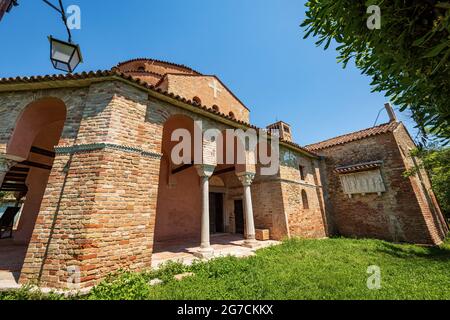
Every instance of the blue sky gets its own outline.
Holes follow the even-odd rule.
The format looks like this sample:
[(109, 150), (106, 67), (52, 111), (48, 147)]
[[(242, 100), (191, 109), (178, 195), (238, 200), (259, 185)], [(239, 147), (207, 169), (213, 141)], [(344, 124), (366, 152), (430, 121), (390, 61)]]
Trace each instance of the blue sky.
[[(121, 61), (139, 57), (149, 57), (187, 65), (205, 74), (216, 74), (251, 110), (251, 123), (263, 127), (277, 120), (283, 120), (291, 124), (296, 142), (304, 145), (349, 132), (373, 126), (377, 114), (387, 100), (382, 94), (370, 93), (370, 80), (350, 65), (344, 70), (336, 61), (336, 52), (316, 47), (313, 39), (303, 40), (303, 31), (299, 26), (304, 16), (304, 1), (294, 0), (131, 0), (126, 1), (88, 0), (64, 0), (65, 7), (74, 4), (81, 6), (82, 18), (82, 28), (73, 32), (74, 38), (81, 46), (85, 61), (76, 72), (111, 68)], [(58, 14), (40, 0), (19, 0), (20, 4), (0, 22), (0, 77), (33, 75), (55, 73), (49, 61), (48, 35), (66, 38), (65, 30)], [(398, 116), (414, 134), (413, 123), (404, 112)], [(383, 112), (378, 123), (387, 122), (387, 114)]]

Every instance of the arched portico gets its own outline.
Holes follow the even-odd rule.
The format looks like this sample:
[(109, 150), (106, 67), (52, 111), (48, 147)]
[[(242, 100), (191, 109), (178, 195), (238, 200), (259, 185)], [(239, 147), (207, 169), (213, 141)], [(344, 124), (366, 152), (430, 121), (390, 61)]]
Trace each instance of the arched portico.
[(7, 144), (5, 153), (0, 155), (0, 190), (6, 193), (7, 197), (16, 199), (16, 215), (14, 221), (14, 230), (10, 233), (1, 235), (0, 245), (9, 256), (7, 260), (0, 258), (0, 270), (14, 272), (18, 278), (25, 258), (26, 251), (36, 224), (37, 218), (55, 156), (54, 148), (60, 140), (67, 114), (66, 104), (62, 100), (52, 97), (45, 97), (32, 102), (25, 107), (19, 115)]
[[(162, 143), (162, 155), (154, 238), (154, 253), (158, 253), (169, 243), (179, 243), (182, 247), (182, 242), (186, 239), (196, 239), (200, 247), (195, 253), (198, 257), (205, 258), (211, 257), (214, 253), (211, 244), (211, 235), (215, 233), (238, 233), (230, 218), (233, 207), (227, 206), (226, 201), (230, 202), (242, 200), (246, 231), (241, 235), (247, 238), (246, 245), (255, 244), (255, 232), (250, 185), (256, 173), (245, 171), (249, 167), (244, 164), (238, 164), (237, 159), (238, 139), (234, 138), (228, 142), (224, 131), (219, 133), (223, 133), (220, 139), (206, 137), (201, 125), (197, 124), (192, 118), (186, 115), (173, 115), (167, 119), (164, 125)], [(234, 156), (227, 161), (226, 156), (218, 160), (220, 154), (226, 154), (226, 147), (234, 142)], [(184, 151), (180, 152), (180, 145), (185, 145)], [(183, 158), (183, 162), (177, 161), (173, 158)]]

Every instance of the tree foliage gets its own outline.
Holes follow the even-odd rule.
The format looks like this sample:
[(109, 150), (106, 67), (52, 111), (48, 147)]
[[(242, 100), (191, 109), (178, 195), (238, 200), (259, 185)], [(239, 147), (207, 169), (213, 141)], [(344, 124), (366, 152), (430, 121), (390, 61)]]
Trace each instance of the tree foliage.
[[(424, 135), (430, 128), (432, 133), (447, 143), (450, 139), (450, 1), (424, 0), (308, 0), (306, 17), (301, 26), (307, 29), (305, 38), (311, 36), (318, 37), (317, 45), (323, 45), (326, 50), (334, 40), (337, 44), (338, 60), (345, 66), (353, 59), (362, 73), (371, 77), (374, 92), (382, 92), (404, 111), (408, 108)], [(381, 28), (372, 30), (368, 29), (367, 22), (371, 15), (367, 11), (370, 5), (377, 5), (381, 10)]]

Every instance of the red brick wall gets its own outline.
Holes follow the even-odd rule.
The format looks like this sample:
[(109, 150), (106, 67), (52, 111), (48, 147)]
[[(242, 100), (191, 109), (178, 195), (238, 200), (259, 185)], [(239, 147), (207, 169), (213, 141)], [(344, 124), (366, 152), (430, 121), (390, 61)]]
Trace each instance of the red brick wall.
[[(398, 146), (398, 142), (393, 133), (379, 135), (321, 150), (320, 153), (326, 157), (327, 191), (332, 209), (333, 230), (344, 236), (367, 238), (378, 238), (393, 241), (404, 241), (425, 244), (435, 244), (440, 242), (431, 233), (429, 220), (421, 205), (422, 200), (417, 195), (415, 184), (410, 179), (402, 176), (406, 169), (404, 160)], [(334, 172), (336, 166), (357, 164), (377, 160), (383, 161), (381, 172), (387, 191), (380, 196), (376, 194), (353, 195), (351, 199), (344, 193), (339, 179), (339, 175)], [(402, 137), (400, 143), (406, 142)]]
[(201, 75), (189, 69), (174, 65), (156, 61), (144, 60), (138, 60), (125, 63), (119, 67), (120, 71), (153, 85), (158, 85), (162, 90), (170, 92), (192, 101), (195, 96), (201, 99), (201, 104), (210, 108), (215, 105), (219, 107), (219, 111), (227, 116), (231, 111), (237, 119), (249, 122), (249, 110), (226, 88), (217, 80), (217, 84), (221, 91), (216, 98), (214, 95), (214, 90), (208, 86), (216, 77)]
[[(175, 94), (183, 97), (189, 100), (193, 100), (194, 96), (200, 98), (202, 105), (205, 105), (210, 108), (216, 105), (220, 113), (222, 113), (228, 116), (231, 111), (234, 114), (235, 118), (249, 123), (249, 110), (244, 107), (241, 102), (236, 99), (228, 89), (223, 86), (214, 76), (199, 76), (177, 75), (172, 75), (170, 74), (162, 85), (163, 89)], [(221, 92), (218, 92), (217, 97), (214, 96), (214, 91), (209, 85), (215, 80)]]
[(22, 282), (33, 279), (41, 272), (41, 285), (62, 288), (66, 287), (68, 266), (79, 266), (82, 272), (81, 277), (82, 287), (89, 287), (109, 273), (120, 268), (142, 269), (150, 266), (152, 247), (154, 217), (156, 208), (156, 197), (158, 185), (157, 173), (159, 169), (159, 160), (144, 157), (140, 155), (116, 150), (107, 149), (84, 153), (59, 155), (55, 160), (31, 242), (28, 251), (21, 277)]
[[(297, 155), (297, 160), (293, 163), (287, 163), (281, 166), (280, 177), (282, 180), (282, 188), (285, 211), (288, 219), (290, 235), (291, 237), (314, 238), (322, 238), (327, 236), (325, 226), (326, 222), (321, 189), (318, 167), (318, 161), (312, 161), (304, 156)], [(305, 174), (305, 179), (302, 181), (299, 168), (301, 165)], [(302, 192), (306, 193), (306, 202), (303, 201)]]
[[(281, 153), (282, 162), (278, 174), (273, 176), (263, 176), (257, 175), (255, 181), (252, 185), (252, 195), (254, 208), (255, 224), (257, 228), (268, 228), (271, 232), (271, 238), (279, 240), (289, 237), (314, 238), (322, 238), (327, 236), (325, 211), (322, 188), (320, 181), (319, 167), (319, 161), (308, 158), (302, 155), (282, 148)], [(304, 208), (304, 204), (302, 198), (302, 190), (307, 194), (308, 208)], [(299, 168), (301, 164), (304, 168), (304, 171), (306, 176), (304, 180), (301, 179)], [(285, 158), (286, 153), (291, 154), (287, 160)]]
[(283, 196), (281, 182), (277, 179), (263, 179), (257, 178), (251, 187), (255, 227), (259, 229), (269, 229), (271, 239), (282, 240), (289, 237), (289, 232), (287, 220), (285, 212), (285, 205), (283, 201)]
[[(66, 102), (69, 110), (58, 151), (40, 209), (21, 275), (21, 282), (40, 278), (42, 286), (65, 288), (67, 279), (67, 266), (77, 266), (81, 268), (81, 287), (92, 286), (109, 273), (121, 268), (136, 270), (150, 267), (160, 165), (159, 155), (160, 145), (150, 142), (161, 127), (146, 123), (148, 97), (146, 93), (118, 82), (107, 82), (91, 86), (83, 104), (74, 111), (69, 98)], [(88, 147), (93, 150), (79, 149)], [(65, 94), (61, 91), (54, 94)]]
[(394, 136), (397, 142), (402, 157), (407, 170), (414, 168), (419, 169), (419, 172), (415, 175), (410, 177), (409, 180), (412, 186), (426, 223), (428, 229), (434, 242), (439, 243), (444, 239), (449, 231), (447, 224), (438, 204), (437, 200), (432, 189), (431, 182), (427, 173), (424, 169), (420, 167), (421, 163), (420, 159), (411, 156), (409, 152), (416, 147), (405, 127), (402, 124), (398, 129), (394, 131)]

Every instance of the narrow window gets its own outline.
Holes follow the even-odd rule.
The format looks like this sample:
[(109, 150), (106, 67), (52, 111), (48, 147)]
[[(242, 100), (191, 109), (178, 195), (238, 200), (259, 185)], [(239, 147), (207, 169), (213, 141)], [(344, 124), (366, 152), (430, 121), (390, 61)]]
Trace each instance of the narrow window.
[(303, 209), (309, 209), (309, 204), (307, 194), (305, 190), (302, 190), (301, 195), (302, 197)]
[(147, 71), (146, 70), (144, 66), (140, 66), (139, 68), (138, 66), (138, 71), (141, 72)]
[(232, 117), (230, 118), (235, 119), (235, 116), (233, 112), (229, 112), (229, 117)]
[(300, 177), (303, 182), (306, 178), (305, 171), (305, 167), (301, 165), (299, 167)]
[(219, 112), (219, 107), (217, 105), (213, 105), (212, 108), (214, 111)]

